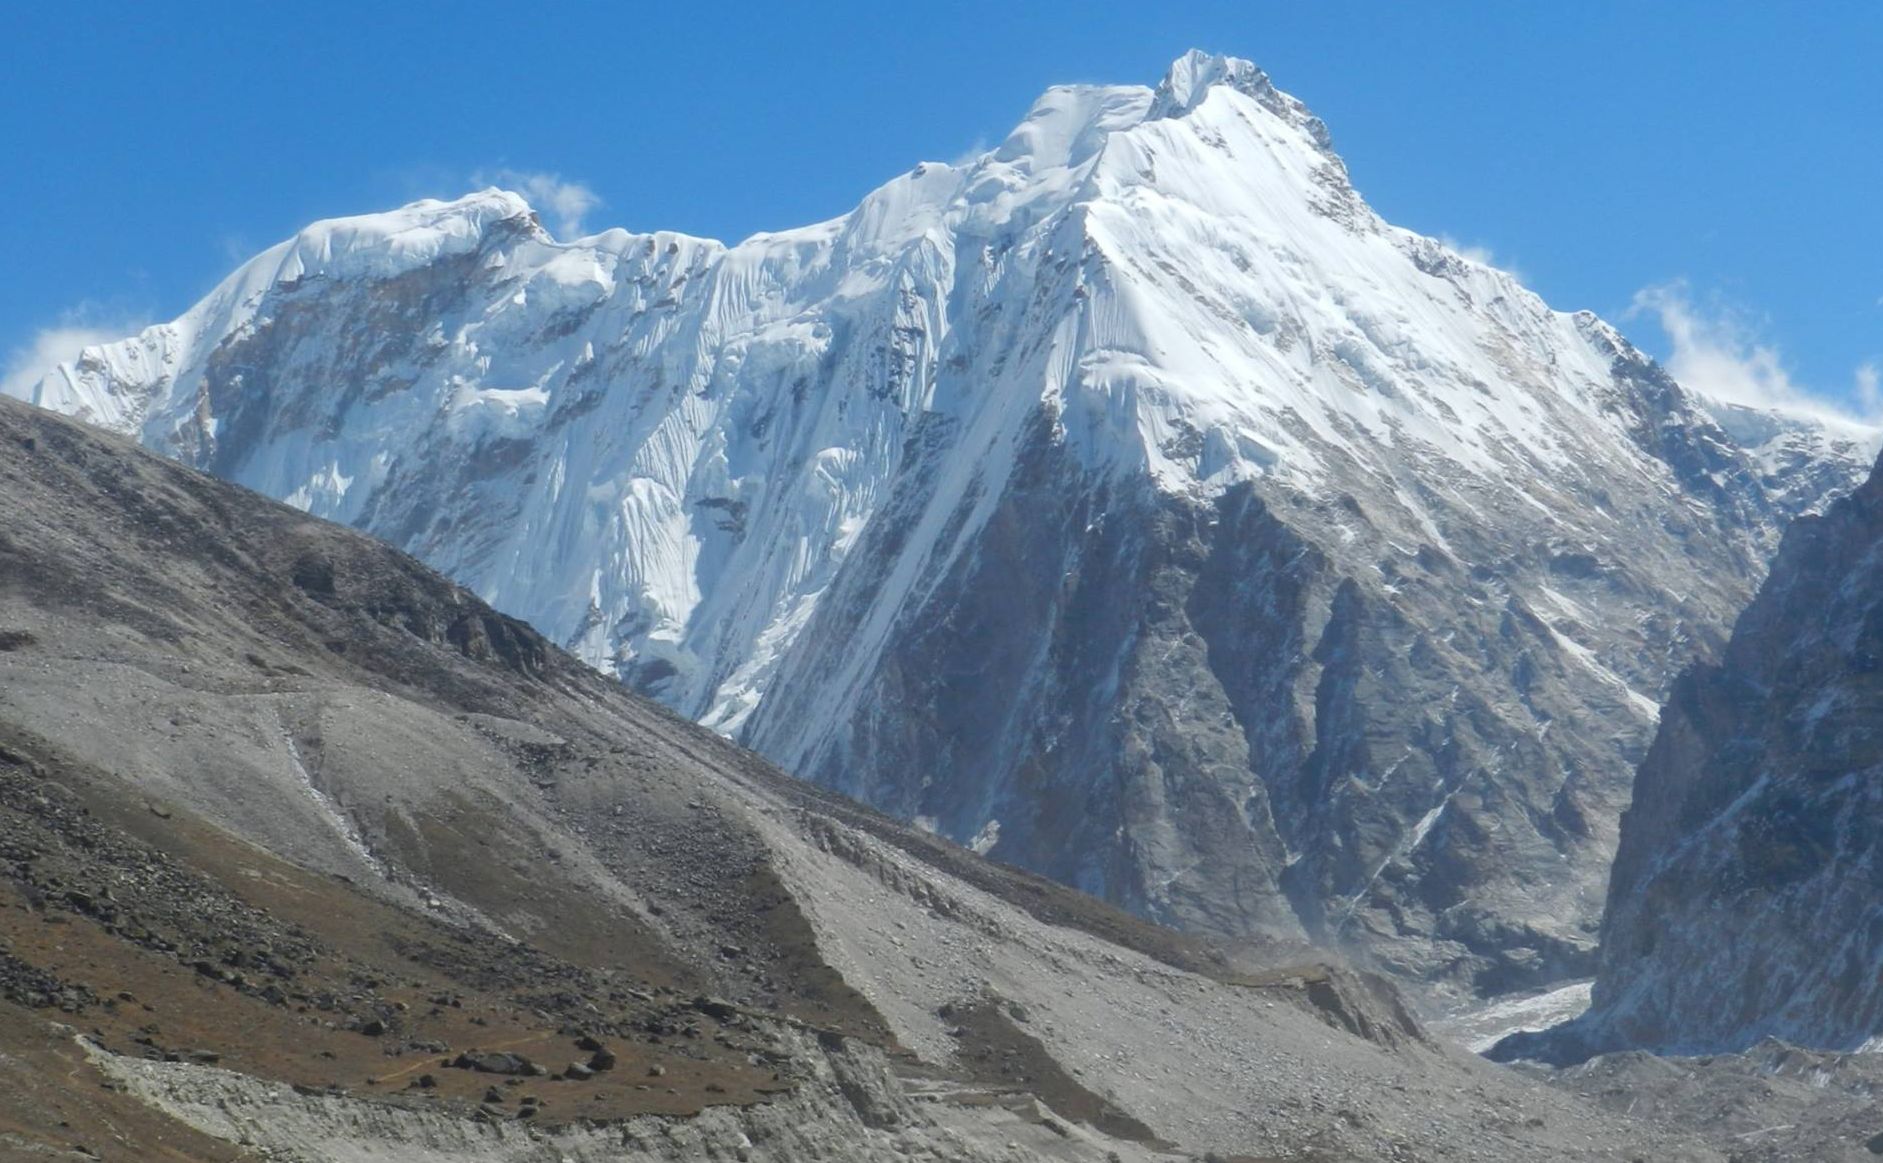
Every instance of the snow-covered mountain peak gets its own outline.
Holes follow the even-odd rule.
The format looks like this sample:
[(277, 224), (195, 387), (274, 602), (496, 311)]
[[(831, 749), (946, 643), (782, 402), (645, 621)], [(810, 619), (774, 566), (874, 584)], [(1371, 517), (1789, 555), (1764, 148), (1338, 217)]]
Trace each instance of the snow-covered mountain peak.
[(1153, 103), (1147, 115), (1153, 119), (1183, 116), (1202, 102), (1214, 86), (1222, 85), (1259, 100), (1271, 98), (1276, 91), (1265, 72), (1248, 60), (1192, 49), (1174, 61), (1155, 89)]
[(1264, 70), (1247, 60), (1193, 49), (1175, 61), (1157, 87), (1148, 119), (1184, 117), (1204, 101), (1217, 86), (1243, 94), (1274, 115), (1307, 134), (1319, 150), (1332, 157), (1332, 141), (1325, 126), (1301, 101), (1276, 88)]
[(1157, 87), (1156, 112), (1161, 115), (1180, 115), (1197, 105), (1212, 85), (1226, 84), (1251, 96), (1272, 88), (1266, 74), (1250, 61), (1192, 49), (1174, 61)]
[[(1668, 675), (1730, 620), (1783, 520), (1847, 486), (1866, 450), (1817, 428), (1723, 424), (1599, 319), (1554, 311), (1510, 276), (1380, 220), (1352, 188), (1317, 119), (1247, 62), (1192, 52), (1159, 85), (1051, 88), (998, 147), (962, 163), (913, 165), (834, 219), (734, 243), (616, 230), (558, 243), (517, 195), (496, 190), (313, 226), (254, 259), (182, 318), (88, 352), (40, 382), (35, 401), (126, 432), (210, 471), (399, 544), (619, 678), (804, 773), (1165, 918), (1236, 932), (1301, 918), (1339, 932), (1413, 901), (1412, 943), (1436, 941), (1439, 912), (1489, 886), (1510, 906), (1482, 924), (1445, 912), (1446, 940), (1478, 950), (1531, 939), (1512, 916), (1582, 916), (1597, 903), (1612, 805)], [(1529, 886), (1568, 857), (1579, 873), (1545, 901)], [(1516, 847), (1493, 862), (1473, 828)], [(1540, 967), (1576, 941), (1549, 935)]]
[(991, 156), (992, 162), (1016, 165), (1029, 172), (1081, 165), (1097, 154), (1112, 133), (1144, 122), (1151, 104), (1151, 91), (1141, 86), (1057, 85), (1044, 93)]
[(317, 221), (246, 263), (229, 281), (248, 293), (309, 278), (338, 280), (391, 278), (480, 248), (497, 228), (550, 242), (530, 205), (520, 194), (496, 188), (487, 188), (452, 200), (423, 199), (389, 211)]
[(196, 416), (195, 390), (215, 349), (233, 337), (251, 332), (268, 298), (310, 284), (384, 283), (484, 249), (500, 235), (554, 246), (525, 199), (514, 192), (489, 188), (450, 200), (423, 199), (389, 211), (317, 221), (242, 264), (185, 315), (120, 342), (86, 347), (72, 363), (59, 365), (34, 388), (31, 401), (122, 432), (134, 432), (149, 419), (186, 408), (190, 414), (169, 414), (171, 433), (200, 421), (207, 430), (179, 438), (199, 449), (215, 435), (215, 416)]

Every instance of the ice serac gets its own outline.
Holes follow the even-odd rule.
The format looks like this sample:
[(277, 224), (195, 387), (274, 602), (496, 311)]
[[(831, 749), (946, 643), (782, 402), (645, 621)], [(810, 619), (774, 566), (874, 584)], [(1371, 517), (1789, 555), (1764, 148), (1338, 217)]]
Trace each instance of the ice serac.
[(1055, 87), (996, 149), (961, 165), (919, 164), (834, 221), (726, 245), (670, 234), (607, 233), (559, 243), (515, 196), (495, 191), (317, 226), (250, 263), (180, 321), (87, 353), (40, 384), (39, 402), (137, 434), (149, 445), (407, 548), (606, 671), (789, 766), (1004, 860), (1041, 870), (1164, 921), (1225, 934), (1298, 931), (1363, 949), (1387, 967), (1491, 991), (1587, 974), (1620, 810), (1670, 676), (1718, 647), (1788, 519), (1856, 483), (1876, 433), (1783, 414), (1726, 409), (1681, 387), (1593, 315), (1554, 312), (1510, 276), (1380, 220), (1355, 192), (1322, 124), (1250, 63), (1193, 52), (1156, 87)]
[(1591, 1009), (1582, 1018), (1550, 1031), (1507, 1039), (1496, 1053), (1570, 1061), (1621, 1048), (1700, 1054), (1743, 1049), (1769, 1036), (1816, 1048), (1857, 1050), (1883, 1036), (1883, 693), (1883, 477), (1876, 477), (1821, 515), (1792, 523), (1764, 586), (1740, 619), (1719, 662), (1695, 667), (1676, 682), (1622, 825)]

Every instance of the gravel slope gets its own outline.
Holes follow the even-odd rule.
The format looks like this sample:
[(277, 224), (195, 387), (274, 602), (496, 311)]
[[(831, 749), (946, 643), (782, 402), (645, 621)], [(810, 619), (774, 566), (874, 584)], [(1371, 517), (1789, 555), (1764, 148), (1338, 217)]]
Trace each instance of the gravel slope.
[[(1714, 1157), (1684, 1134), (1662, 1134), (1430, 1041), (1381, 983), (1281, 946), (1221, 946), (1172, 934), (1049, 882), (993, 864), (806, 785), (620, 688), (392, 549), (45, 413), (0, 400), (0, 926), (6, 975), (7, 1062), (54, 1089), (0, 1095), (0, 1131), (33, 1148), (145, 1159), (161, 1137), (176, 1158), (224, 1158), (230, 1142), (303, 1159), (813, 1158), (1082, 1159), (1169, 1157), (1507, 1159)], [(482, 1073), (501, 1053), (522, 1054), (545, 1074)], [(594, 1061), (591, 1043), (611, 1057), (591, 1078), (570, 1066)]]

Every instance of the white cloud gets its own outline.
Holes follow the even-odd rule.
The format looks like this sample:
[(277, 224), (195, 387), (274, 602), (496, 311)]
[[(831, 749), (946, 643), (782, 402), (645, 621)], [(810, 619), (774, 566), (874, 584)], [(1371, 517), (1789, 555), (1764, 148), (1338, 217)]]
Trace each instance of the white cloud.
[(600, 197), (584, 183), (565, 179), (558, 173), (522, 171), (507, 168), (473, 174), (473, 184), (502, 186), (522, 194), (538, 212), (553, 222), (557, 236), (567, 239), (582, 234), (582, 223), (587, 214), (602, 205)]
[(218, 250), (224, 261), (231, 267), (239, 266), (257, 255), (262, 248), (255, 245), (242, 235), (234, 233), (226, 233), (218, 241)]
[(951, 168), (960, 169), (968, 168), (979, 162), (992, 148), (985, 138), (977, 137), (972, 144), (953, 158), (947, 163)]
[(83, 311), (71, 313), (58, 325), (41, 329), (29, 341), (10, 352), (0, 376), (0, 394), (20, 399), (30, 399), (34, 385), (60, 363), (76, 360), (84, 348), (91, 345), (115, 341), (137, 333), (144, 324), (127, 322), (109, 325), (81, 322)]
[(1731, 403), (1877, 422), (1883, 418), (1879, 403), (1878, 367), (1873, 363), (1857, 368), (1848, 398), (1856, 405), (1818, 393), (1792, 379), (1776, 346), (1761, 339), (1758, 327), (1742, 311), (1717, 300), (1703, 307), (1696, 304), (1684, 279), (1637, 291), (1628, 316), (1646, 313), (1656, 318), (1672, 345), (1666, 368), (1675, 379), (1695, 390)]
[(1466, 243), (1448, 234), (1441, 234), (1438, 240), (1442, 245), (1468, 260), (1479, 264), (1503, 271), (1522, 282), (1526, 281), (1524, 274), (1513, 264), (1500, 262), (1492, 249), (1486, 245)]
[(1439, 239), (1443, 246), (1472, 261), (1491, 266), (1495, 265), (1494, 254), (1490, 248), (1474, 244), (1468, 244), (1448, 234), (1442, 234)]

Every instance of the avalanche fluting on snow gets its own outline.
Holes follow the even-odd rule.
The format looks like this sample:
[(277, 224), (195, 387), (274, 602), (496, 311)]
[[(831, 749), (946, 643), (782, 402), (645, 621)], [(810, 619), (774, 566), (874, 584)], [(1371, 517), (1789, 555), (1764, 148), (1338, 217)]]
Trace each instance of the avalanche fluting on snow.
[(86, 353), (39, 384), (35, 400), (407, 549), (609, 673), (815, 780), (1169, 923), (1222, 934), (1305, 933), (1363, 951), (1384, 967), (1490, 993), (1588, 975), (1619, 813), (1671, 676), (1717, 649), (1787, 521), (1855, 484), (1877, 435), (1817, 418), (1733, 411), (1681, 387), (1594, 315), (1554, 312), (1510, 276), (1380, 220), (1353, 189), (1323, 125), (1250, 63), (1191, 52), (1158, 85), (1051, 88), (998, 148), (961, 165), (918, 164), (833, 221), (725, 244), (619, 230), (559, 243), (516, 195), (495, 190), (317, 225), (249, 262), (183, 318)]

